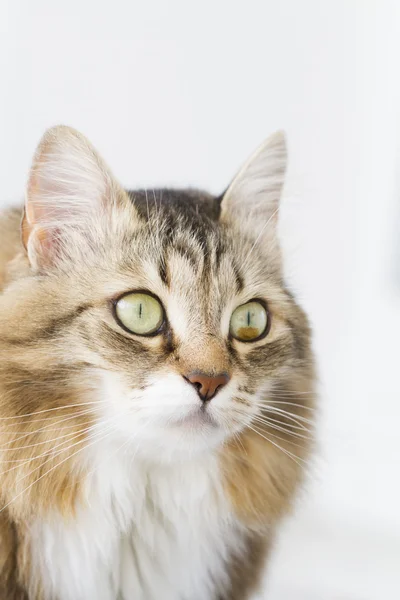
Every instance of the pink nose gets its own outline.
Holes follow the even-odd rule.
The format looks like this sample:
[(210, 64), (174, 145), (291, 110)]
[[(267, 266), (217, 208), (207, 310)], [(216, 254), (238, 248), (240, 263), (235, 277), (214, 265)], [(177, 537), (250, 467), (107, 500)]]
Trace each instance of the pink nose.
[(205, 402), (210, 400), (229, 382), (230, 378), (227, 374), (223, 373), (214, 376), (210, 376), (202, 372), (194, 371), (184, 378), (194, 386), (201, 400)]

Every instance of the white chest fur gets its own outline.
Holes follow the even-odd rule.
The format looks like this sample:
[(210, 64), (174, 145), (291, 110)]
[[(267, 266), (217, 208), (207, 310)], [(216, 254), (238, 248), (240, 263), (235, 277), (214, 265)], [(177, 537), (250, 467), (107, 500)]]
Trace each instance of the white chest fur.
[(194, 462), (172, 467), (147, 468), (128, 457), (115, 459), (103, 457), (100, 467), (92, 472), (86, 480), (87, 506), (80, 508), (76, 520), (67, 523), (56, 516), (46, 521), (37, 521), (32, 528), (33, 560), (45, 590), (46, 600), (139, 600), (210, 600), (214, 598), (216, 580), (223, 584), (227, 577), (226, 564), (231, 550), (239, 550), (242, 538), (239, 525), (235, 522), (221, 487), (219, 468), (215, 457), (210, 455)]

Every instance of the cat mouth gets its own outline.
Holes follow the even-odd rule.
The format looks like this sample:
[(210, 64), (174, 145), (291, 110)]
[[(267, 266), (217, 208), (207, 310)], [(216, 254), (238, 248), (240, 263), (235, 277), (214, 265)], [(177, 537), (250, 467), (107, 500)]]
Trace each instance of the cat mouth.
[(186, 415), (174, 421), (174, 425), (179, 427), (192, 428), (200, 428), (205, 426), (218, 428), (218, 424), (215, 420), (204, 407), (200, 407)]

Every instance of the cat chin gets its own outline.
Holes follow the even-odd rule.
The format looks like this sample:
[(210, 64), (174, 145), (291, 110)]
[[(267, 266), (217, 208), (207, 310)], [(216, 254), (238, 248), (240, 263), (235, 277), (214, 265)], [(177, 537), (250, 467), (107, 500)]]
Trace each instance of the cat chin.
[[(153, 464), (174, 464), (189, 461), (197, 457), (215, 452), (222, 447), (230, 435), (216, 424), (195, 422), (181, 424), (176, 423), (167, 425), (153, 424), (146, 432), (140, 423), (126, 421), (123, 425), (118, 426), (106, 440), (105, 445), (110, 447), (110, 454), (125, 455), (132, 463), (139, 462)], [(100, 422), (98, 425), (101, 431), (104, 424)]]
[(226, 434), (219, 428), (199, 427), (191, 427), (183, 431), (178, 426), (175, 430), (171, 428), (160, 430), (159, 434), (151, 435), (146, 439), (142, 440), (140, 449), (137, 455), (148, 461), (166, 464), (189, 461), (200, 455), (212, 452), (222, 446), (226, 438)]

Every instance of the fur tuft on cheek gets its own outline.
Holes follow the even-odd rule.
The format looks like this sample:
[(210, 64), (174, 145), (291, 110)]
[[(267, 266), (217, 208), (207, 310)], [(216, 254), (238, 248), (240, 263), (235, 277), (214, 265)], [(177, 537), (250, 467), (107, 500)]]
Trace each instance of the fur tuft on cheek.
[[(288, 455), (256, 432), (246, 428), (240, 435), (238, 439), (233, 439), (220, 453), (220, 458), (226, 491), (237, 515), (248, 527), (259, 531), (260, 527), (268, 529), (272, 525), (289, 510), (294, 492), (303, 478), (303, 469)], [(300, 461), (308, 456), (308, 449), (304, 449), (301, 453)]]
[(265, 387), (252, 397), (251, 407), (240, 408), (242, 412), (252, 412), (247, 426), (221, 449), (219, 454), (223, 472), (225, 488), (236, 513), (249, 528), (258, 530), (272, 526), (285, 514), (289, 511), (296, 491), (305, 479), (314, 447), (315, 409), (315, 395), (312, 370), (309, 365), (301, 375), (294, 370), (286, 372), (286, 382)]

